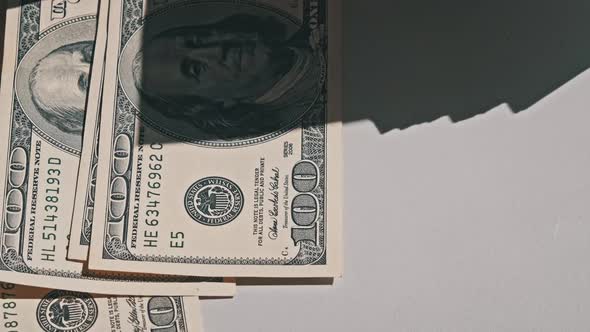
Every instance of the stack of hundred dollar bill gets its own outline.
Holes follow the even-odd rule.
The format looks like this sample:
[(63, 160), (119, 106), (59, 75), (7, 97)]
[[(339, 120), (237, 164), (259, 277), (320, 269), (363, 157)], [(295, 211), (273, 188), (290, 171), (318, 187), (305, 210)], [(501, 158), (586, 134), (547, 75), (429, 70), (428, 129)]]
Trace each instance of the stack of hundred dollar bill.
[(331, 278), (341, 276), (341, 183), (339, 1), (317, 0), (2, 0), (4, 9), (0, 102), (0, 331), (197, 331), (201, 329), (198, 296), (234, 296), (236, 278)]

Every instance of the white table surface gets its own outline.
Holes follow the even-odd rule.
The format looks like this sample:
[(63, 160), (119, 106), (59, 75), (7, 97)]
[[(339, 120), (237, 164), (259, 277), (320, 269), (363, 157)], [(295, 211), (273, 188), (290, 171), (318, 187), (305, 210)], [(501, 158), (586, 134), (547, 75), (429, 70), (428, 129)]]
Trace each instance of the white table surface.
[(235, 299), (203, 301), (205, 331), (485, 331), (586, 331), (590, 325), (590, 151), (587, 147), (590, 140), (590, 72), (576, 79), (529, 110), (515, 115), (505, 105), (457, 125), (443, 119), (430, 124), (380, 135), (369, 121), (346, 125), (344, 130), (345, 158), (345, 274), (334, 286), (300, 286), (240, 287)]
[[(209, 332), (270, 331), (586, 331), (590, 328), (590, 72), (577, 76), (588, 64), (576, 62), (589, 48), (575, 49), (590, 42), (585, 29), (585, 42), (563, 31), (538, 42), (547, 48), (536, 68), (527, 68), (527, 50), (536, 46), (534, 40), (516, 52), (516, 62), (505, 74), (485, 80), (495, 67), (491, 66), (472, 80), (450, 77), (450, 88), (440, 84), (441, 94), (430, 80), (410, 82), (409, 87), (401, 92), (391, 88), (409, 86), (395, 79), (395, 67), (386, 66), (387, 57), (396, 55), (396, 44), (378, 29), (395, 29), (396, 23), (386, 21), (395, 5), (370, 8), (377, 1), (360, 2), (345, 15), (349, 46), (345, 47), (347, 80), (361, 79), (345, 86), (347, 112), (362, 113), (362, 108), (399, 111), (400, 101), (412, 105), (411, 90), (421, 86), (431, 90), (424, 93), (425, 98), (433, 98), (432, 106), (441, 105), (441, 114), (452, 113), (453, 107), (475, 107), (474, 113), (485, 113), (454, 124), (447, 118), (381, 134), (369, 120), (349, 121), (344, 128), (345, 164), (344, 171), (345, 274), (334, 286), (297, 286), (241, 287), (234, 299), (204, 301), (203, 308), (205, 330)], [(533, 85), (554, 67), (560, 68), (559, 56), (573, 62), (565, 69), (566, 75), (551, 77), (545, 92), (542, 86), (523, 100), (503, 93), (494, 104), (496, 87), (512, 86), (515, 92)], [(577, 6), (555, 14), (564, 24), (549, 21), (549, 14), (538, 25), (550, 24), (549, 29), (587, 24), (578, 14), (589, 8), (582, 1), (571, 1)], [(479, 103), (460, 104), (474, 95), (460, 91), (473, 83), (473, 91), (490, 91), (491, 97)], [(491, 59), (514, 52), (490, 45)], [(371, 43), (375, 46), (361, 60), (353, 58), (364, 53), (359, 47)], [(357, 25), (351, 10), (373, 24)], [(522, 107), (514, 113), (502, 101)], [(517, 22), (519, 18), (510, 17), (500, 23)], [(560, 44), (564, 53), (550, 53)], [(401, 73), (401, 78), (408, 79), (410, 71)], [(505, 57), (496, 63), (501, 69)], [(455, 62), (434, 59), (442, 64)], [(454, 57), (443, 49), (439, 53)], [(446, 81), (437, 75), (438, 84)], [(473, 63), (467, 70), (479, 67)]]

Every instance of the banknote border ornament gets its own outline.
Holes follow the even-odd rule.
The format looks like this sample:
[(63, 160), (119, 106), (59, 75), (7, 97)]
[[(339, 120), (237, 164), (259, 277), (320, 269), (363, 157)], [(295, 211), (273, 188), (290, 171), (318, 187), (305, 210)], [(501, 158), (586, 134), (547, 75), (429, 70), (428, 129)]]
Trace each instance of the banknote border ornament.
[[(13, 109), (10, 128), (11, 132), (8, 152), (10, 156), (11, 164), (18, 164), (22, 167), (8, 169), (5, 175), (7, 185), (3, 192), (5, 203), (2, 219), (2, 241), (0, 270), (9, 271), (17, 271), (23, 273), (35, 273), (24, 261), (18, 252), (18, 248), (6, 245), (6, 237), (12, 237), (18, 239), (19, 230), (24, 222), (24, 203), (27, 197), (29, 176), (27, 167), (26, 156), (31, 152), (31, 144), (32, 124), (19, 105), (16, 95), (13, 95)], [(30, 4), (23, 4), (21, 10), (21, 16), (18, 29), (23, 32), (19, 36), (19, 44), (17, 62), (21, 61), (24, 56), (39, 39), (39, 21), (40, 5), (38, 1)], [(14, 174), (18, 174), (19, 181), (10, 181)], [(13, 227), (9, 228), (10, 223)]]
[[(47, 332), (60, 332), (68, 330), (74, 330), (78, 332), (84, 332), (89, 330), (96, 322), (98, 315), (98, 305), (91, 295), (86, 293), (58, 290), (54, 290), (50, 292), (38, 303), (36, 313), (37, 322), (42, 329)], [(48, 310), (51, 310), (50, 307), (56, 301), (63, 301), (64, 298), (75, 298), (83, 302), (84, 306), (75, 306), (76, 313), (82, 316), (80, 317), (81, 323), (74, 328), (69, 328), (65, 330), (61, 327), (54, 325), (48, 318)]]
[[(126, 236), (129, 220), (124, 217), (111, 221), (109, 217), (104, 226), (102, 258), (118, 260), (192, 264), (241, 265), (280, 265), (284, 266), (327, 265), (327, 226), (326, 222), (327, 184), (327, 124), (328, 92), (327, 85), (328, 49), (328, 12), (329, 0), (302, 0), (304, 12), (311, 12), (312, 2), (314, 7), (313, 11), (318, 17), (314, 18), (314, 27), (310, 34), (309, 42), (320, 61), (322, 75), (321, 80), (321, 91), (315, 102), (300, 120), (301, 132), (301, 147), (302, 161), (309, 161), (317, 166), (319, 179), (317, 186), (305, 194), (313, 197), (317, 203), (317, 215), (311, 226), (307, 228), (293, 229), (292, 239), (300, 246), (298, 253), (291, 258), (279, 257), (221, 257), (133, 254), (126, 245)], [(136, 123), (139, 112), (127, 97), (119, 81), (116, 96), (116, 108), (114, 113), (112, 146), (114, 147), (118, 138), (123, 135), (130, 139), (129, 146), (133, 146), (136, 128)], [(119, 55), (129, 39), (144, 24), (143, 11), (143, 0), (123, 0), (121, 38), (119, 45)], [(128, 169), (122, 172), (111, 166), (110, 183), (121, 178), (120, 183), (132, 184), (132, 171)], [(174, 3), (174, 7), (199, 3), (216, 4), (236, 4), (234, 0), (188, 0)], [(264, 3), (247, 1), (239, 3), (259, 7), (277, 12), (282, 11)], [(111, 234), (109, 225), (122, 222), (125, 226), (115, 234)], [(310, 25), (310, 17), (305, 17), (301, 26)], [(130, 186), (127, 184), (125, 195), (130, 198)], [(107, 205), (106, 216), (113, 215)], [(290, 15), (281, 12), (281, 15)]]

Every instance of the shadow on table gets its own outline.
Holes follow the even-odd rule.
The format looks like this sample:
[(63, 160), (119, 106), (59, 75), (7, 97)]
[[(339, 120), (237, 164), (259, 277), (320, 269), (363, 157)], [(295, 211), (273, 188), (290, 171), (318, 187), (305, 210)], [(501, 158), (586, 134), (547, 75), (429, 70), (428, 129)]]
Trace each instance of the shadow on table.
[[(560, 2), (546, 0), (536, 1), (517, 1), (503, 0), (488, 2), (477, 2), (462, 0), (448, 2), (403, 0), (391, 1), (366, 0), (362, 1), (345, 1), (343, 9), (343, 86), (344, 122), (370, 119), (383, 132), (393, 129), (401, 129), (447, 116), (454, 121), (460, 121), (484, 112), (506, 101), (516, 113), (524, 110), (586, 69), (590, 66), (590, 44), (586, 36), (590, 28), (590, 2), (583, 0)], [(7, 0), (3, 5), (16, 6), (22, 2), (16, 0)], [(146, 87), (156, 84), (155, 80), (143, 82)]]
[[(237, 286), (330, 286), (334, 285), (334, 278), (236, 278), (235, 281)], [(202, 299), (215, 300), (222, 299), (227, 299), (227, 297), (199, 297)]]
[(523, 111), (589, 67), (590, 63), (590, 44), (586, 33), (590, 30), (590, 2), (582, 0), (561, 2), (545, 0), (539, 1), (421, 1), (406, 0), (388, 1), (347, 1), (344, 10), (344, 122), (371, 119), (382, 133), (392, 129), (401, 129), (447, 116), (454, 121), (459, 121), (478, 115), (506, 101), (515, 112)]
[(307, 285), (311, 286), (318, 285), (334, 285), (334, 278), (237, 278), (235, 283), (239, 286), (243, 286), (280, 285)]

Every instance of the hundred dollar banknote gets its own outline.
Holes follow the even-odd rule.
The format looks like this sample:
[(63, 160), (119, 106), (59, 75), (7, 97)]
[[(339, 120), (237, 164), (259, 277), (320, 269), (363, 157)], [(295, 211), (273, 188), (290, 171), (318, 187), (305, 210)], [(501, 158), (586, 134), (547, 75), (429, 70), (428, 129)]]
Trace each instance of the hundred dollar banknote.
[(79, 158), (78, 178), (76, 184), (73, 212), (68, 246), (67, 255), (69, 259), (80, 261), (86, 261), (88, 256), (88, 248), (90, 241), (94, 206), (96, 173), (96, 166), (98, 159), (98, 119), (100, 115), (100, 111), (104, 70), (104, 60), (108, 31), (108, 9), (109, 0), (103, 0), (100, 9), (100, 15), (97, 30), (93, 63), (86, 107), (86, 116), (84, 122), (84, 128), (96, 128), (92, 130), (83, 130), (82, 139), (86, 148), (81, 151)]
[(341, 144), (339, 116), (340, 106), (340, 50), (339, 1), (313, 0), (220, 1), (178, 0), (123, 0), (111, 2), (104, 76), (99, 152), (89, 263), (90, 269), (138, 272), (158, 271), (185, 275), (291, 277), (335, 277), (341, 273)]
[(124, 295), (183, 295), (192, 294), (215, 295), (231, 295), (234, 291), (234, 284), (213, 282), (222, 280), (218, 278), (170, 277), (122, 274), (86, 274), (83, 263), (66, 260), (66, 254), (73, 207), (87, 90), (89, 82), (97, 20), (98, 0), (74, 1), (38, 1), (19, 1), (8, 9), (0, 93), (0, 232), (0, 281), (10, 282), (41, 287)]
[(108, 296), (69, 291), (38, 288), (16, 285), (8, 283), (0, 283), (0, 331), (12, 332), (23, 331), (59, 332), (63, 331), (88, 332), (118, 331), (183, 332), (202, 331), (202, 323), (199, 299), (195, 297), (158, 296), (152, 297), (122, 297)]

